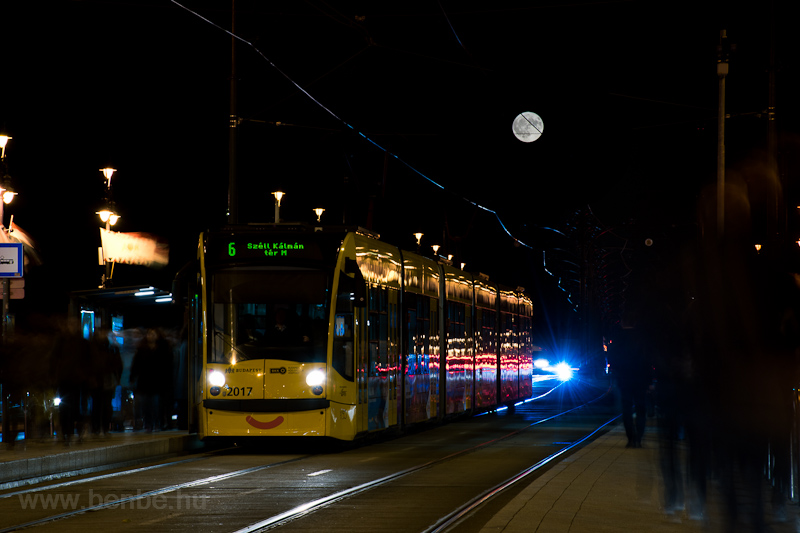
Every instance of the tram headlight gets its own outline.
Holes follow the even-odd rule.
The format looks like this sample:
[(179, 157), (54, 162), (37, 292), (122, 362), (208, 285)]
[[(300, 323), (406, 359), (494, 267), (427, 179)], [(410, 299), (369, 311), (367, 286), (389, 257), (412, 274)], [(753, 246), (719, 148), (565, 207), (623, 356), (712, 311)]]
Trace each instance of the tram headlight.
[(326, 378), (325, 371), (318, 369), (309, 372), (306, 376), (306, 382), (308, 386), (313, 387), (317, 387), (323, 385)]
[(226, 380), (224, 374), (219, 371), (215, 370), (209, 373), (208, 380), (209, 384), (213, 386), (220, 387), (224, 386)]

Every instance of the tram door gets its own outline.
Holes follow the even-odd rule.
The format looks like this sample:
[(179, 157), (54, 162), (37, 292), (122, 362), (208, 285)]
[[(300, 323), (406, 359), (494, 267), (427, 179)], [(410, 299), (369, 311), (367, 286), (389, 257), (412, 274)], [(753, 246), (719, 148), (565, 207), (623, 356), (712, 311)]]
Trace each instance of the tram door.
[(369, 403), (368, 370), (368, 335), (367, 320), (368, 312), (366, 307), (357, 307), (355, 310), (355, 320), (356, 324), (355, 331), (356, 368), (357, 392), (357, 410), (356, 433), (367, 432), (369, 425), (369, 413), (368, 409)]
[(204, 326), (202, 322), (202, 301), (198, 293), (189, 299), (189, 307), (187, 311), (188, 330), (187, 363), (188, 374), (187, 378), (188, 382), (188, 427), (190, 432), (196, 432), (201, 437), (205, 435), (205, 418), (202, 409), (204, 356), (203, 351), (203, 332)]
[(395, 290), (388, 290), (389, 302), (389, 351), (388, 355), (389, 361), (389, 375), (388, 379), (389, 393), (389, 418), (388, 425), (393, 426), (398, 424), (398, 413), (402, 412), (402, 408), (400, 405), (402, 398), (400, 383), (400, 378), (399, 339), (399, 291)]
[(368, 319), (367, 324), (369, 340), (367, 377), (368, 381), (368, 430), (382, 429), (397, 423), (398, 345), (398, 291), (386, 287), (374, 286), (369, 289)]

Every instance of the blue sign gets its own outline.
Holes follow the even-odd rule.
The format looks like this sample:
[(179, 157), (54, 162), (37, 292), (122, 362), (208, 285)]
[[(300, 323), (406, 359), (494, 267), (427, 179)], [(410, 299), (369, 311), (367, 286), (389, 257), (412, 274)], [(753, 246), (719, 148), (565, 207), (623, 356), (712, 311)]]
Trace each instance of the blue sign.
[(0, 277), (23, 277), (23, 245), (20, 243), (0, 243)]

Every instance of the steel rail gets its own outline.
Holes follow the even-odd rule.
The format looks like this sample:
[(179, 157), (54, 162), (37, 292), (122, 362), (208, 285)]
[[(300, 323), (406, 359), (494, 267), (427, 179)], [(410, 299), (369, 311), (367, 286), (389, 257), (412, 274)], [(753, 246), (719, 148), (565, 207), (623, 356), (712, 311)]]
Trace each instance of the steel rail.
[(622, 415), (617, 415), (604, 423), (588, 434), (558, 451), (546, 457), (527, 469), (491, 488), (441, 519), (427, 529), (422, 533), (443, 533), (453, 526), (457, 525), (466, 515), (482, 505), (492, 498), (506, 490), (558, 457), (589, 440), (604, 428), (618, 419)]
[[(66, 487), (74, 485), (132, 474), (161, 468), (165, 467), (188, 463), (212, 457), (210, 454), (197, 457), (193, 457), (175, 461), (142, 467), (89, 477), (36, 487), (0, 494), (0, 499), (3, 499), (28, 493), (41, 492), (53, 489)], [(30, 478), (35, 481), (26, 484), (34, 484), (53, 480), (47, 479), (47, 475), (37, 478)], [(102, 467), (107, 470), (108, 468)]]
[[(237, 530), (231, 533), (251, 533), (262, 532), (270, 530), (324, 508), (334, 503), (375, 488), (406, 476), (498, 443), (509, 438), (516, 436), (532, 427), (554, 419), (584, 407), (599, 400), (608, 394), (608, 390), (596, 398), (557, 414), (534, 422), (518, 430), (509, 433), (505, 435), (432, 461), (368, 482), (361, 484), (303, 504), (286, 511)], [(611, 420), (587, 436), (554, 454), (536, 465), (542, 465), (581, 443), (611, 422)]]
[(309, 456), (303, 456), (279, 462), (267, 464), (208, 477), (173, 485), (95, 505), (86, 506), (75, 510), (15, 525), (0, 529), (0, 533), (5, 533), (38, 525), (90, 512), (112, 507), (118, 507), (124, 504), (180, 490), (248, 474), (302, 460)]
[[(408, 475), (495, 444), (518, 435), (530, 428), (582, 408), (606, 396), (607, 391), (594, 399), (555, 415), (538, 420), (522, 428), (491, 440), (446, 456), (330, 495), (304, 504), (236, 531), (235, 533), (249, 533), (268, 530), (328, 506), (334, 503)], [(212, 476), (165, 487), (100, 504), (88, 506), (67, 512), (0, 529), (0, 533), (5, 533), (83, 514), (88, 512), (117, 507), (123, 504), (218, 481), (252, 473), (302, 460), (308, 455), (288, 460)], [(191, 458), (175, 462), (150, 466), (123, 472), (107, 474), (83, 480), (78, 480), (1, 495), (0, 498), (31, 492), (47, 490), (64, 486), (167, 466), (202, 458)], [(586, 440), (587, 436), (567, 448), (570, 448)], [(554, 457), (566, 451), (565, 449), (551, 456)]]

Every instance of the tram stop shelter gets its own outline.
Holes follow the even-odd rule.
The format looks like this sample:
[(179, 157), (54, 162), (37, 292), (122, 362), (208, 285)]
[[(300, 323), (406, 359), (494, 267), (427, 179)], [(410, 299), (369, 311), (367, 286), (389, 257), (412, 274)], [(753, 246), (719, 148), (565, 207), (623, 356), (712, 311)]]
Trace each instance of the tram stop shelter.
[[(144, 331), (153, 328), (165, 336), (173, 350), (173, 360), (164, 362), (165, 368), (170, 368), (174, 384), (171, 388), (175, 400), (184, 398), (186, 371), (185, 362), (181, 356), (183, 344), (184, 307), (173, 304), (173, 294), (168, 290), (146, 285), (124, 286), (71, 292), (68, 315), (70, 319), (79, 320), (82, 336), (88, 340), (100, 329), (109, 330), (118, 344), (123, 365), (121, 383), (112, 403), (115, 417), (119, 423), (120, 428), (137, 429), (137, 408), (132, 405), (128, 406), (134, 413), (125, 413), (126, 404), (133, 404), (135, 384), (130, 382), (130, 371), (137, 347), (144, 336)], [(182, 411), (180, 418), (172, 417), (178, 427), (186, 423)]]
[(105, 288), (70, 292), (68, 317), (79, 320), (85, 337), (88, 326), (90, 335), (98, 328), (105, 328), (115, 331), (136, 327), (150, 327), (181, 328), (182, 310), (177, 309), (172, 305), (173, 299), (170, 291), (151, 286), (137, 285), (133, 286)]

